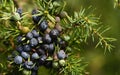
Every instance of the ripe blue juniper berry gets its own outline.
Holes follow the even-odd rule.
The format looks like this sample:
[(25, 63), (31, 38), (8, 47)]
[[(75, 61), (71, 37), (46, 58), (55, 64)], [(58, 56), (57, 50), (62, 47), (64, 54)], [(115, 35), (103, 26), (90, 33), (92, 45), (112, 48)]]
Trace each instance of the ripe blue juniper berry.
[(30, 41), (30, 46), (33, 47), (37, 46), (38, 44), (38, 40), (36, 38), (32, 38)]
[(19, 13), (20, 17), (22, 17), (22, 11), (23, 13), (22, 8), (18, 8), (16, 12)]
[(25, 52), (26, 51), (30, 51), (31, 49), (30, 45), (27, 45), (27, 44), (23, 46)]
[(17, 64), (21, 64), (22, 62), (22, 57), (21, 56), (17, 56), (14, 58), (14, 62)]
[(32, 16), (33, 14), (32, 18), (35, 24), (38, 24), (40, 20), (42, 17), (43, 16), (36, 16), (37, 13), (38, 15), (38, 10), (37, 9), (33, 9), (32, 12)]
[(26, 52), (21, 52), (21, 56), (25, 59), (27, 59), (31, 56)]
[(31, 39), (33, 38), (33, 34), (30, 32), (28, 32), (26, 36), (26, 38)]
[(43, 42), (48, 44), (52, 42), (52, 40), (49, 34), (45, 34), (43, 38)]
[(46, 20), (44, 20), (39, 24), (39, 28), (41, 32), (43, 32), (48, 28), (48, 24)]
[(35, 37), (39, 37), (39, 33), (35, 30), (30, 31), (32, 32), (34, 38)]

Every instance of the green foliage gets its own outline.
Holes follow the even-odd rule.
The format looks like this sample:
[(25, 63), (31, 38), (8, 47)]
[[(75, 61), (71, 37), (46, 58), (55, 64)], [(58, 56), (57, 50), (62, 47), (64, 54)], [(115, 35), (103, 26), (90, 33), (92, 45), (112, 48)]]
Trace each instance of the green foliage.
[[(86, 66), (89, 64), (82, 60), (85, 59), (80, 57), (80, 56), (77, 56), (75, 52), (80, 52), (80, 50), (83, 48), (80, 46), (82, 43), (86, 43), (88, 42), (88, 38), (93, 38), (91, 39), (93, 42), (97, 42), (96, 47), (100, 46), (104, 48), (105, 49), (105, 53), (108, 49), (109, 53), (114, 46), (110, 43), (117, 40), (116, 39), (103, 36), (103, 33), (110, 29), (108, 28), (104, 28), (99, 20), (101, 18), (96, 17), (93, 13), (94, 12), (87, 11), (92, 9), (88, 8), (90, 9), (85, 9), (81, 8), (79, 12), (74, 12), (73, 14), (75, 15), (69, 15), (69, 13), (65, 12), (64, 10), (66, 3), (63, 1), (55, 1), (49, 0), (51, 1), (41, 0), (32, 0), (32, 4), (33, 4), (35, 8), (37, 5), (39, 12), (37, 15), (43, 15), (45, 16), (41, 19), (46, 19), (51, 22), (52, 22), (53, 25), (55, 25), (55, 19), (56, 15), (58, 15), (62, 12), (64, 11), (64, 17), (61, 19), (61, 23), (60, 23), (63, 28), (62, 34), (61, 34), (62, 36), (68, 43), (67, 51), (66, 51), (69, 55), (67, 60), (65, 61), (67, 62), (65, 67), (60, 70), (59, 74), (70, 75), (84, 75)], [(20, 26), (26, 26), (30, 28), (30, 29), (34, 28), (31, 18), (30, 20), (28, 15), (33, 16), (35, 15), (30, 15), (31, 12), (26, 12), (22, 14), (23, 16), (20, 21), (15, 22), (11, 22), (10, 20), (14, 12), (15, 14), (16, 10), (17, 9), (12, 0), (1, 0), (0, 9), (0, 38), (3, 40), (11, 40), (12, 37), (13, 39), (21, 33)], [(4, 66), (0, 61), (0, 66), (2, 67)], [(78, 53), (78, 55), (81, 54), (79, 53)], [(39, 24), (41, 22), (40, 20)], [(13, 42), (15, 41), (14, 39)], [(40, 69), (39, 71), (41, 71)], [(9, 54), (9, 51), (8, 52)]]

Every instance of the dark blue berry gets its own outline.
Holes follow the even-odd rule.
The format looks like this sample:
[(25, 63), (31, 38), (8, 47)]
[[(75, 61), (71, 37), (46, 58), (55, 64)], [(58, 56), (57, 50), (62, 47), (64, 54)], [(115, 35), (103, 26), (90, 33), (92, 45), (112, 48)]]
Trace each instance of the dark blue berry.
[(48, 22), (47, 24), (46, 20), (44, 20), (39, 24), (39, 28), (41, 32), (44, 32), (48, 27)]
[(24, 40), (21, 40), (24, 38), (22, 36), (18, 36), (17, 38), (17, 42), (20, 43)]
[(26, 38), (31, 39), (33, 38), (33, 34), (30, 32), (28, 32), (26, 36)]
[(23, 47), (24, 46), (20, 45), (16, 47), (16, 49), (18, 52), (22, 52), (23, 51)]
[(42, 65), (43, 65), (43, 64), (46, 60), (47, 56), (46, 55), (42, 55), (39, 60), (39, 64)]
[(36, 38), (32, 38), (30, 41), (31, 48), (32, 47), (34, 47), (38, 45), (38, 40)]
[(61, 49), (65, 49), (66, 47), (66, 42), (63, 40), (61, 38), (59, 42), (58, 42)]
[(38, 12), (35, 8), (32, 12), (33, 13), (31, 14), (35, 16), (32, 16), (33, 22), (34, 20), (34, 23), (38, 24), (42, 17), (43, 16), (38, 16), (34, 15), (39, 13)]
[(39, 48), (37, 51), (39, 55), (44, 55), (45, 53), (45, 51)]
[(16, 12), (19, 13), (20, 17), (22, 17), (22, 8), (18, 8)]
[(45, 51), (49, 49), (49, 45), (47, 44), (43, 44), (42, 47)]
[(39, 37), (39, 33), (35, 30), (33, 30), (31, 31), (34, 37)]
[(31, 56), (26, 52), (22, 52), (21, 55), (24, 59), (27, 59)]
[(54, 39), (56, 39), (58, 36), (59, 35), (59, 31), (56, 29), (54, 29), (50, 31), (50, 36)]
[(32, 59), (39, 59), (39, 57), (38, 53), (33, 53), (32, 55)]
[(42, 37), (38, 37), (37, 39), (39, 44), (40, 42), (40, 44), (43, 43)]
[(52, 40), (49, 34), (45, 34), (43, 38), (43, 42), (45, 43), (49, 43), (48, 44), (52, 42)]
[(64, 59), (66, 56), (65, 52), (63, 51), (65, 50), (60, 50), (57, 54), (59, 59)]
[(14, 62), (17, 64), (21, 64), (22, 62), (22, 57), (21, 56), (17, 56), (14, 58)]
[(51, 55), (53, 53), (55, 48), (53, 43), (48, 45), (50, 46), (49, 47), (48, 51)]
[(25, 51), (30, 51), (31, 49), (30, 45), (25, 45), (23, 46), (24, 50)]

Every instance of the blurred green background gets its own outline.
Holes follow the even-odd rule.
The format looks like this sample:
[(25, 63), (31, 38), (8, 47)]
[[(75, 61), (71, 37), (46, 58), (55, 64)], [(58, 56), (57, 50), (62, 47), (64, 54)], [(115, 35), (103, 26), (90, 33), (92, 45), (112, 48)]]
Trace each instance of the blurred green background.
[(84, 52), (83, 52), (86, 57), (87, 60), (90, 61), (89, 64), (88, 68), (87, 68), (89, 72), (90, 70), (90, 75), (120, 75), (120, 49), (119, 51), (120, 47), (119, 45), (120, 43), (120, 20), (119, 22), (120, 18), (120, 9), (119, 7), (115, 8), (114, 7), (114, 0), (67, 0), (67, 4), (68, 4), (66, 8), (67, 8), (66, 10), (72, 13), (74, 13), (71, 11), (80, 11), (78, 10), (82, 7), (87, 9), (89, 6), (93, 6), (92, 7), (94, 11), (94, 14), (96, 14), (96, 16), (101, 16), (101, 17), (100, 21), (104, 24), (103, 25), (111, 27), (111, 29), (104, 34), (106, 36), (113, 37), (117, 39), (117, 41), (113, 43), (115, 47), (111, 52), (112, 53), (106, 52), (108, 53), (104, 54), (104, 50), (100, 48), (96, 49), (93, 48), (95, 47), (90, 47), (93, 45), (89, 45), (87, 49), (86, 47)]

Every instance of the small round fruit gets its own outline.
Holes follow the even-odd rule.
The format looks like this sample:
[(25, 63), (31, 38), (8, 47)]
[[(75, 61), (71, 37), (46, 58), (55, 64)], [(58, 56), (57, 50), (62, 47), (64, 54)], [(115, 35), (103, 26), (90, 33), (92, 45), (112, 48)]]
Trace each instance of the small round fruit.
[(47, 56), (45, 55), (43, 55), (39, 58), (41, 59), (39, 60), (44, 62), (46, 60)]
[(25, 51), (30, 51), (31, 49), (30, 45), (25, 45), (23, 46), (24, 50)]
[(26, 35), (26, 38), (31, 39), (33, 38), (33, 34), (30, 32), (29, 31)]
[(58, 23), (57, 22), (54, 28), (58, 30), (60, 33), (62, 30), (62, 28), (60, 24)]
[(21, 55), (24, 59), (27, 59), (31, 56), (26, 52), (22, 52)]
[(39, 33), (35, 30), (30, 31), (32, 32), (34, 38), (35, 37), (39, 37)]
[(55, 48), (53, 43), (51, 44), (49, 44), (49, 46), (48, 53), (53, 54)]
[(38, 54), (40, 55), (44, 55), (45, 53), (45, 51), (39, 48), (37, 51)]
[(53, 68), (59, 68), (59, 66), (58, 62), (54, 61), (52, 64)]
[(22, 17), (22, 8), (18, 8), (16, 12), (19, 13), (20, 17)]
[(65, 52), (63, 51), (65, 50), (60, 50), (57, 54), (59, 59), (64, 59), (66, 56)]
[(31, 48), (32, 47), (34, 47), (38, 45), (38, 42), (36, 38), (32, 38), (30, 41)]
[(59, 42), (58, 42), (61, 49), (65, 49), (66, 47), (66, 42), (65, 41), (61, 39)]
[(21, 53), (23, 50), (24, 50), (22, 45), (20, 45), (16, 47), (16, 50)]
[(32, 59), (39, 59), (40, 58), (38, 54), (39, 53), (33, 53), (32, 55)]
[(43, 42), (48, 44), (52, 42), (52, 40), (49, 34), (45, 34), (43, 38)]
[(58, 37), (59, 33), (60, 32), (56, 29), (54, 29), (50, 31), (50, 37), (53, 37), (51, 38), (56, 39)]
[(22, 72), (23, 72), (23, 75), (31, 75), (31, 71), (29, 70), (24, 69)]
[(22, 57), (21, 56), (17, 56), (14, 58), (14, 62), (17, 64), (21, 64), (22, 62)]
[(20, 29), (22, 32), (23, 33), (28, 33), (30, 31), (29, 27), (23, 27)]
[(46, 20), (44, 20), (39, 24), (39, 28), (41, 32), (43, 32), (48, 28), (48, 24)]
[(11, 20), (16, 21), (22, 20), (21, 19), (19, 13), (14, 13), (11, 18)]
[(27, 69), (31, 69), (35, 66), (34, 65), (32, 61), (26, 61), (25, 64), (24, 64)]
[(60, 13), (60, 17), (63, 18), (67, 17), (67, 12), (65, 11), (61, 11)]
[(40, 44), (43, 43), (42, 37), (38, 37), (37, 39), (39, 44), (40, 42)]
[(55, 17), (56, 22), (59, 23), (60, 23), (60, 17)]
[(59, 60), (60, 67), (61, 66), (65, 66), (66, 63), (65, 60)]
[(17, 38), (17, 42), (20, 43), (22, 42), (23, 37), (22, 36), (18, 36)]
[(43, 44), (42, 47), (45, 51), (48, 50), (49, 50), (49, 45), (47, 44)]
[(35, 15), (35, 14), (39, 14), (38, 13), (37, 9), (33, 9), (32, 12), (32, 14), (33, 15), (34, 15), (34, 16), (31, 16), (33, 17), (32, 18), (34, 22), (34, 23), (38, 24), (40, 20), (42, 17), (43, 16), (35, 16)]

